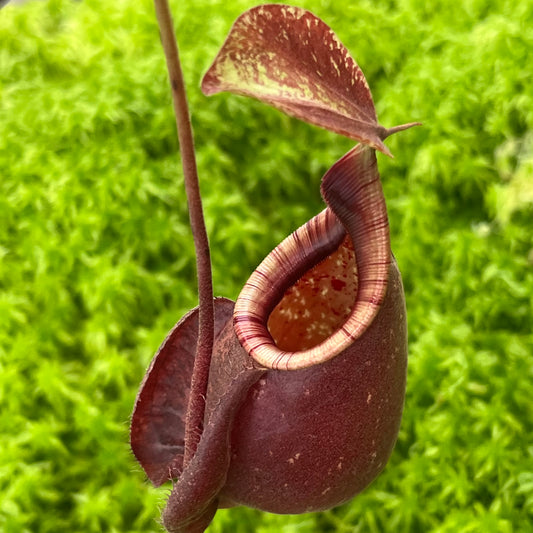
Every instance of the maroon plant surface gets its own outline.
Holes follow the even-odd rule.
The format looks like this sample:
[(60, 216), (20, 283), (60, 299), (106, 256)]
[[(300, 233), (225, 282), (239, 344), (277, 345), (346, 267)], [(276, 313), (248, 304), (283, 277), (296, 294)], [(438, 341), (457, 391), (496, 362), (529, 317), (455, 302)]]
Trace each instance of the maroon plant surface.
[(245, 12), (236, 22), (201, 85), (205, 95), (225, 91), (255, 97), (293, 116), (347, 136), (360, 143), (335, 163), (323, 177), (321, 191), (327, 207), (273, 249), (252, 275), (235, 303), (225, 298), (213, 299), (209, 258), (184, 87), (167, 1), (155, 1), (174, 99), (193, 233), (197, 247), (200, 305), (178, 321), (154, 357), (141, 386), (132, 418), (131, 447), (154, 486), (176, 479), (162, 518), (170, 532), (204, 532), (218, 508), (244, 505), (276, 513), (298, 513), (328, 509), (349, 500), (368, 485), (384, 467), (396, 442), (404, 400), (407, 356), (406, 309), (400, 273), (391, 252), (388, 219), (374, 150), (390, 155), (383, 141), (387, 136), (414, 124), (387, 129), (378, 124), (372, 97), (362, 71), (329, 27), (309, 11), (279, 4), (263, 5)]

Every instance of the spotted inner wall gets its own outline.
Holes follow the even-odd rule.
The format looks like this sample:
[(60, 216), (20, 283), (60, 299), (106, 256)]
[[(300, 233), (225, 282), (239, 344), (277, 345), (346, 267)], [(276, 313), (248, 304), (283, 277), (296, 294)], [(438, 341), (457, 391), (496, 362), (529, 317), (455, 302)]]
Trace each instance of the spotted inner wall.
[(309, 271), (285, 292), (284, 296), (272, 312), (268, 321), (268, 328), (279, 349), (289, 351), (297, 351), (312, 348), (327, 338), (346, 321), (355, 303), (357, 292), (357, 268), (351, 239), (347, 236), (337, 250)]

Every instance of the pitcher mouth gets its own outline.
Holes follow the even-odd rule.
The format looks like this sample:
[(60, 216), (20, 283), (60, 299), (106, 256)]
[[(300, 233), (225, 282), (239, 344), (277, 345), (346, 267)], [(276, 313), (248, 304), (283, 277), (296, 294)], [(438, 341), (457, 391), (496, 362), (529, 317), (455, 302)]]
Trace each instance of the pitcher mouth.
[[(328, 323), (327, 330), (349, 313), (350, 302), (346, 301), (338, 304), (335, 309), (339, 314), (335, 322), (330, 318), (324, 322), (319, 319), (322, 313), (329, 317), (334, 314), (327, 309), (333, 292), (326, 285), (326, 278), (338, 286), (353, 286), (341, 275), (336, 279), (324, 269), (337, 262), (346, 262), (345, 271), (356, 269), (353, 250), (351, 242), (344, 229), (330, 209), (326, 209), (288, 237), (269, 254), (249, 278), (236, 301), (234, 315), (235, 331), (242, 345), (256, 361), (270, 368), (283, 369), (295, 369), (294, 361), (327, 340), (326, 328), (318, 326)], [(342, 248), (345, 257), (334, 258)], [(270, 364), (265, 359), (265, 355), (271, 361), (274, 356), (277, 360)]]
[(281, 350), (288, 352), (296, 352), (311, 349), (322, 343), (344, 325), (352, 311), (356, 300), (358, 284), (357, 269), (352, 241), (347, 234), (336, 250), (310, 269), (294, 284), (286, 290), (284, 295), (268, 316), (267, 328), (276, 346)]
[(265, 258), (246, 283), (236, 302), (234, 317), (235, 332), (243, 347), (257, 363), (267, 368), (279, 370), (296, 370), (324, 362), (340, 354), (365, 332), (378, 313), (386, 292), (391, 257), (388, 220), (374, 150), (363, 145), (358, 145), (332, 166), (323, 178), (321, 190), (328, 207), (288, 237)]

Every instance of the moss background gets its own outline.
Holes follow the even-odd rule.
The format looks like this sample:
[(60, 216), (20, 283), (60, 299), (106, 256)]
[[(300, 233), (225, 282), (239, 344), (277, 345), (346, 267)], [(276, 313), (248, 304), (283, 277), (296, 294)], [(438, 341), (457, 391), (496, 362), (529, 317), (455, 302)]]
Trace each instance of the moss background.
[[(0, 12), (0, 530), (4, 533), (159, 532), (158, 516), (167, 491), (151, 489), (128, 449), (129, 415), (145, 368), (168, 330), (196, 301), (194, 265), (165, 66), (151, 1), (50, 0), (5, 6)], [(299, 516), (276, 516), (245, 509), (218, 512), (211, 532), (367, 532), (504, 533), (533, 531), (533, 5), (532, 1), (294, 0), (326, 20), (360, 63), (372, 89), (381, 122), (387, 126), (419, 119), (425, 125), (387, 140), (395, 159), (378, 156), (390, 213), (393, 248), (404, 276), (409, 316), (410, 356), (406, 405), (399, 441), (386, 471), (355, 501), (329, 512)], [(238, 13), (255, 4), (247, 0), (175, 0), (173, 4), (192, 110), (208, 227), (212, 244), (216, 294), (235, 297), (251, 271), (276, 243), (322, 208), (318, 185), (324, 171), (351, 147), (350, 141), (296, 121), (251, 100), (228, 95), (204, 98), (198, 84)]]

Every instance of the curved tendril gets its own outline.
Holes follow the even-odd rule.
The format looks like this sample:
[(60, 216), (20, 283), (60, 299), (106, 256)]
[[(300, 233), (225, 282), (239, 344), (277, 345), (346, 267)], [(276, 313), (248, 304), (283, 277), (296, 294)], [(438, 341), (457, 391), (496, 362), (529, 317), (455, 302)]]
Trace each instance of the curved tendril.
[(205, 225), (197, 171), (193, 137), (184, 82), (168, 0), (154, 0), (171, 86), (183, 167), (185, 187), (188, 201), (190, 222), (196, 251), (199, 298), (199, 330), (197, 347), (186, 419), (184, 466), (188, 463), (194, 455), (201, 436), (209, 371), (214, 339), (214, 312), (211, 264), (208, 238)]

